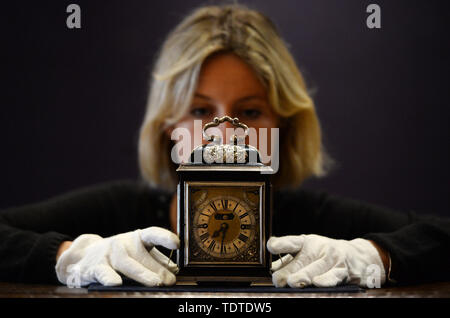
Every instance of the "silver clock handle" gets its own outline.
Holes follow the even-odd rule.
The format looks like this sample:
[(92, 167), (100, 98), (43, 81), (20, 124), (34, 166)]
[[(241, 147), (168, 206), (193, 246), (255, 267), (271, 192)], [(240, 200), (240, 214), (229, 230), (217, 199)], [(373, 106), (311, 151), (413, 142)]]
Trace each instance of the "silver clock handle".
[[(214, 141), (216, 136), (212, 135), (208, 135), (206, 132), (207, 129), (212, 127), (216, 127), (223, 123), (227, 121), (231, 123), (234, 126), (238, 128), (243, 128), (244, 130), (244, 136), (248, 136), (248, 126), (243, 123), (241, 123), (237, 117), (233, 118), (229, 116), (224, 116), (220, 118), (216, 116), (213, 121), (204, 125), (203, 132), (203, 138), (207, 141)], [(238, 136), (234, 135), (231, 138), (232, 144), (233, 142), (238, 140)]]

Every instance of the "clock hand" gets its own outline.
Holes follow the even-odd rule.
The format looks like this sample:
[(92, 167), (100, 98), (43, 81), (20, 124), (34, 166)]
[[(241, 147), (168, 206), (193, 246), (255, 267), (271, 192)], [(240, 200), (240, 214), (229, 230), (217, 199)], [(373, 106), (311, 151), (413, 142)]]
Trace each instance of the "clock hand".
[(221, 253), (223, 253), (224, 249), (224, 243), (225, 233), (224, 231), (222, 235), (221, 246)]
[(222, 223), (221, 226), (222, 233), (221, 250), (221, 254), (224, 249), (224, 239), (229, 226), (227, 223)]
[(213, 238), (218, 237), (221, 232), (222, 232), (222, 227), (221, 229), (214, 231), (214, 232), (211, 237)]
[(225, 234), (229, 227), (228, 223), (225, 223), (225, 222), (221, 224), (221, 228), (223, 231), (223, 236), (225, 236)]
[(212, 236), (210, 237), (214, 238), (217, 237), (221, 233), (229, 227), (227, 223), (223, 222), (225, 223), (222, 223), (220, 229), (215, 231), (214, 232)]

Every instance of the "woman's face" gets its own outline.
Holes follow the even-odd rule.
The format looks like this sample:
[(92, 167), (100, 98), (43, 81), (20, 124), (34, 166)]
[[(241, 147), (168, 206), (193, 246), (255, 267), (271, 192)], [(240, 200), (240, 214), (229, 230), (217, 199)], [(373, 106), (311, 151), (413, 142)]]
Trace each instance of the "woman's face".
[[(241, 122), (245, 123), (248, 127), (255, 128), (257, 133), (259, 133), (259, 128), (267, 128), (267, 137), (270, 144), (270, 129), (278, 127), (279, 117), (273, 110), (269, 102), (266, 90), (264, 86), (251, 68), (241, 59), (237, 55), (230, 53), (221, 53), (210, 58), (205, 61), (200, 72), (198, 83), (192, 103), (188, 112), (172, 129), (181, 127), (186, 128), (190, 131), (192, 137), (194, 134), (194, 120), (202, 120), (202, 126), (209, 122), (213, 121), (214, 117), (222, 117), (227, 115), (233, 118), (238, 117)], [(224, 123), (218, 127), (222, 132), (222, 136), (226, 136), (224, 129), (232, 127), (230, 123)], [(193, 139), (191, 145), (195, 146)], [(258, 147), (254, 143), (253, 146)]]

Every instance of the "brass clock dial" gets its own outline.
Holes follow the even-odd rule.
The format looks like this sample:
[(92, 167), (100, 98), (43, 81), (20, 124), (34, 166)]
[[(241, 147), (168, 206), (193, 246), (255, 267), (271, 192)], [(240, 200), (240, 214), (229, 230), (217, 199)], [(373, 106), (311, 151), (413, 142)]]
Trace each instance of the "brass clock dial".
[(188, 188), (188, 231), (187, 235), (188, 247), (187, 253), (190, 264), (199, 263), (226, 263), (259, 264), (261, 260), (262, 240), (261, 235), (261, 196), (262, 186), (244, 186), (240, 185), (230, 186), (206, 185), (195, 185), (191, 184)]
[(256, 224), (254, 211), (243, 201), (233, 196), (219, 196), (206, 201), (195, 210), (193, 222), (194, 230), (194, 237), (198, 245), (205, 253), (218, 258), (232, 258), (245, 251), (254, 239), (255, 235)]

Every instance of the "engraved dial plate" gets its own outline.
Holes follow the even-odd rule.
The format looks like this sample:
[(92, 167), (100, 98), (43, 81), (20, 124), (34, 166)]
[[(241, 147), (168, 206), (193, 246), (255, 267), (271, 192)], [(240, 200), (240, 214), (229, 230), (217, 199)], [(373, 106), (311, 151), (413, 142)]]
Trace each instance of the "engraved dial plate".
[(224, 182), (220, 183), (214, 182), (210, 183), (188, 182), (186, 188), (186, 220), (187, 228), (185, 240), (186, 265), (204, 264), (239, 264), (243, 265), (254, 264), (262, 264), (263, 239), (261, 233), (263, 209), (262, 200), (264, 184), (258, 182), (242, 183)]

